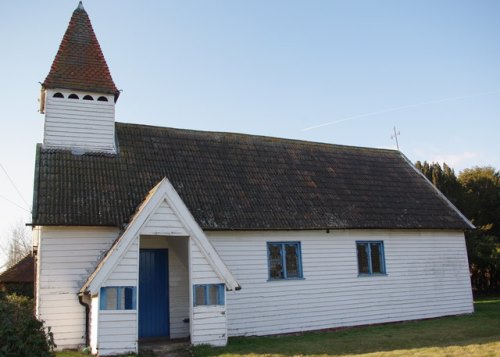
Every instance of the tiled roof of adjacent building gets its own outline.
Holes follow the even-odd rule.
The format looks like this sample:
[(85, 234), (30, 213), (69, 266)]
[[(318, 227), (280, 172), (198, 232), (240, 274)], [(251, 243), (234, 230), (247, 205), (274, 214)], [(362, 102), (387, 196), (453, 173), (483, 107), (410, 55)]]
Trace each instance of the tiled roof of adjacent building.
[(208, 230), (256, 230), (351, 229), (379, 228), (390, 229), (467, 229), (471, 226), (438, 191), (397, 151), (343, 146), (240, 134), (196, 131), (130, 124), (116, 123), (116, 131), (119, 148), (119, 155), (86, 154), (76, 155), (68, 151), (39, 148), (36, 165), (33, 225), (101, 225), (123, 227), (151, 189), (165, 176), (169, 179), (201, 227)]
[(34, 283), (34, 260), (33, 255), (29, 254), (4, 272), (0, 274), (0, 283)]
[(48, 75), (42, 85), (45, 88), (57, 88), (78, 90), (112, 94), (118, 97), (119, 92), (113, 80), (98, 41), (96, 37), (87, 13), (80, 2), (80, 4), (73, 14)]

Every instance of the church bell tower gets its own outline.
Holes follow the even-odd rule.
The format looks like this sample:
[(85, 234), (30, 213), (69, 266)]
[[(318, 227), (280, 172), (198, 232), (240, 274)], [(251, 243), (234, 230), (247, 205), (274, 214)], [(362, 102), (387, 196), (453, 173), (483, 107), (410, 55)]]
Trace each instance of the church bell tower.
[(40, 103), (40, 112), (45, 114), (44, 135), (43, 144), (45, 148), (68, 149), (78, 153), (98, 152), (116, 154), (115, 131), (115, 104), (120, 93), (113, 80), (88, 16), (81, 1), (72, 16), (48, 75), (42, 84)]

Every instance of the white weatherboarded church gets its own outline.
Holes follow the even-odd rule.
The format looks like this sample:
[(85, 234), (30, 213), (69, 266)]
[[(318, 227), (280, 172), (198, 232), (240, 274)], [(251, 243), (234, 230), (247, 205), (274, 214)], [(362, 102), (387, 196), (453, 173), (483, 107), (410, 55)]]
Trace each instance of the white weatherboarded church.
[(115, 121), (114, 109), (119, 95), (86, 12), (81, 4), (74, 12), (49, 73), (42, 85), (41, 110), (45, 115), (44, 143), (37, 146), (33, 216), (34, 245), (36, 249), (36, 314), (51, 326), (59, 349), (89, 345), (94, 354), (107, 355), (136, 351), (143, 340), (189, 338), (192, 344), (226, 345), (229, 336), (264, 335), (427, 318), (473, 312), (464, 231), (473, 227), (398, 151), (342, 146), (231, 133), (209, 132), (120, 123)]

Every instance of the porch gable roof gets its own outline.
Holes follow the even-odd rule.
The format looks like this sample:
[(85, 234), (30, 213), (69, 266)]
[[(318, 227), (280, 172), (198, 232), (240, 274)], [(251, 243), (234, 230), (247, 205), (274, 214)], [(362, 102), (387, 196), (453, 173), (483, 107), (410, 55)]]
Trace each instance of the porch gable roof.
[(216, 274), (225, 284), (229, 290), (239, 290), (240, 286), (211, 244), (203, 231), (199, 226), (174, 188), (167, 178), (163, 178), (148, 194), (133, 216), (130, 222), (116, 240), (80, 290), (80, 294), (89, 293), (92, 295), (96, 295), (102, 285), (114, 270), (117, 265), (137, 235), (141, 234), (141, 230), (163, 200), (167, 201), (185, 227), (189, 236), (199, 248)]

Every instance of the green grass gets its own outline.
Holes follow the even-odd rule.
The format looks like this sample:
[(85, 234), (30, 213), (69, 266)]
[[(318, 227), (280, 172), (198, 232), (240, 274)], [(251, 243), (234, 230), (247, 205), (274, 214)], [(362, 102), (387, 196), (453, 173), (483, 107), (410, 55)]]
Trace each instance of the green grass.
[(334, 331), (305, 333), (300, 335), (291, 335), (275, 337), (259, 337), (231, 338), (226, 348), (213, 348), (206, 346), (200, 346), (192, 349), (196, 357), (218, 356), (225, 357), (236, 356), (240, 357), (271, 356), (373, 356), (381, 357), (406, 356), (500, 356), (500, 297), (477, 301), (475, 305), (475, 313), (471, 315), (460, 316), (393, 324), (352, 328)]
[[(227, 346), (223, 348), (214, 348), (207, 346), (200, 346), (192, 348), (191, 354), (197, 357), (219, 356), (224, 357), (234, 357), (323, 356), (336, 356), (391, 357), (400, 356), (421, 357), (496, 356), (500, 356), (500, 297), (489, 297), (475, 302), (475, 313), (471, 315), (459, 316), (420, 321), (345, 329), (334, 331), (314, 332), (297, 335), (290, 335), (274, 337), (258, 337), (230, 338)], [(59, 352), (56, 357), (80, 357), (85, 355), (74, 352)]]
[[(56, 357), (93, 357), (92, 355), (79, 352), (75, 351), (62, 351), (56, 353)], [(147, 351), (149, 352), (141, 353), (137, 354), (139, 355), (133, 354), (128, 354), (120, 355), (120, 357), (156, 357), (156, 355), (152, 352)], [(187, 353), (189, 351), (186, 351), (186, 355)]]

